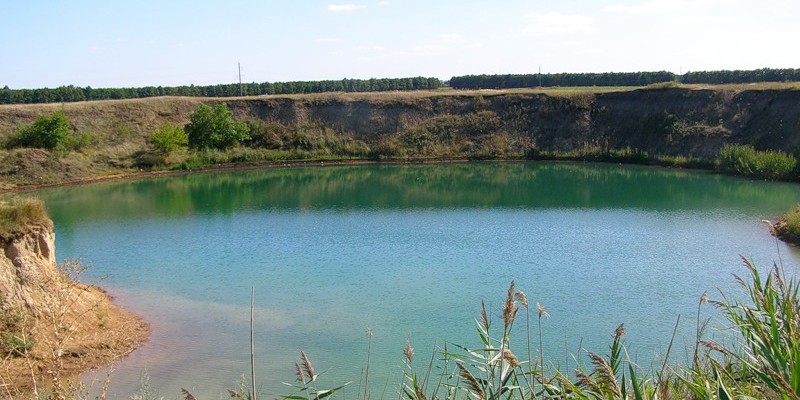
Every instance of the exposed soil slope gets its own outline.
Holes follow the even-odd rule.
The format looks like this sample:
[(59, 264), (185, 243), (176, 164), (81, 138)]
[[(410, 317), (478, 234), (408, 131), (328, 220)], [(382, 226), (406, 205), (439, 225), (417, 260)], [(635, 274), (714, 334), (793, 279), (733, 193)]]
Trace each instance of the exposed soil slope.
[(149, 327), (141, 318), (112, 304), (112, 300), (102, 289), (77, 283), (72, 278), (81, 266), (76, 262), (67, 262), (60, 266), (56, 266), (52, 223), (48, 220), (43, 223), (27, 226), (22, 230), (0, 239), (0, 308), (0, 335), (2, 339), (3, 361), (0, 373), (0, 397), (27, 397), (35, 387), (48, 387), (57, 393), (69, 392), (79, 372), (106, 365), (133, 350), (149, 336)]
[(534, 151), (568, 151), (590, 147), (609, 150), (630, 148), (651, 154), (712, 158), (725, 143), (752, 144), (757, 148), (795, 152), (800, 148), (800, 91), (794, 88), (745, 90), (725, 88), (650, 88), (622, 91), (475, 91), (299, 95), (219, 99), (165, 97), (145, 99), (41, 105), (0, 105), (0, 142), (13, 134), (19, 125), (31, 123), (38, 115), (62, 109), (77, 132), (90, 134), (94, 139), (90, 149), (65, 155), (46, 156), (29, 150), (0, 151), (0, 181), (7, 185), (51, 183), (139, 170), (152, 165), (142, 155), (152, 150), (147, 143), (147, 136), (165, 122), (186, 124), (191, 111), (200, 103), (213, 104), (225, 102), (239, 120), (260, 123), (263, 128), (255, 139), (262, 148), (291, 151), (305, 151), (309, 159), (319, 154), (357, 158), (471, 157), (490, 158), (522, 158)]

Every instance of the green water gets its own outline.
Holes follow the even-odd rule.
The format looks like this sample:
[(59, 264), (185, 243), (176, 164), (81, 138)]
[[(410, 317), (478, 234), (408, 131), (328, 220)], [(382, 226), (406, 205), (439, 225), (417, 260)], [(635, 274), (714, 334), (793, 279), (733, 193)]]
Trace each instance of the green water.
[[(430, 358), (433, 347), (447, 341), (478, 347), (474, 321), (483, 299), (496, 319), (507, 285), (513, 278), (532, 302), (544, 305), (552, 317), (543, 323), (545, 361), (569, 370), (580, 347), (603, 354), (618, 323), (626, 323), (628, 349), (644, 367), (660, 363), (678, 314), (683, 315), (673, 357), (684, 361), (693, 336), (697, 300), (705, 290), (718, 299), (717, 289), (738, 293), (730, 273), (742, 273), (740, 253), (766, 268), (781, 254), (785, 266), (795, 272), (800, 254), (772, 239), (761, 220), (779, 215), (800, 199), (800, 185), (750, 181), (710, 174), (628, 166), (537, 163), (472, 163), (468, 164), (335, 166), (237, 171), (59, 188), (40, 192), (56, 224), (58, 259), (79, 257), (93, 265), (83, 280), (104, 286), (125, 306), (144, 315), (153, 325), (153, 339), (115, 366), (111, 387), (112, 396), (125, 399), (138, 389), (141, 372), (146, 368), (154, 388), (168, 398), (177, 397), (182, 386), (207, 399), (225, 395), (249, 369), (248, 328), (250, 287), (255, 287), (256, 367), (263, 392), (273, 394), (290, 392), (281, 382), (293, 382), (293, 364), (305, 350), (322, 374), (321, 387), (352, 380), (345, 397), (354, 398), (367, 358), (367, 328), (373, 332), (369, 384), (374, 398), (397, 396), (405, 340), (410, 338), (420, 361)], [(516, 324), (516, 347), (524, 354), (524, 323)], [(705, 317), (716, 312), (708, 306)]]

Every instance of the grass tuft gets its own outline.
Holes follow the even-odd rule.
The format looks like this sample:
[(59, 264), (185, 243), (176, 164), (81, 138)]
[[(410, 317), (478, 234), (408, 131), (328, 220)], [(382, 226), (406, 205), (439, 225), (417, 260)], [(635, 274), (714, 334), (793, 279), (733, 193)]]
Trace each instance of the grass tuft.
[(13, 198), (12, 200), (0, 202), (0, 239), (5, 240), (10, 240), (30, 231), (31, 227), (38, 226), (52, 228), (52, 222), (49, 217), (43, 202), (41, 200), (30, 198)]

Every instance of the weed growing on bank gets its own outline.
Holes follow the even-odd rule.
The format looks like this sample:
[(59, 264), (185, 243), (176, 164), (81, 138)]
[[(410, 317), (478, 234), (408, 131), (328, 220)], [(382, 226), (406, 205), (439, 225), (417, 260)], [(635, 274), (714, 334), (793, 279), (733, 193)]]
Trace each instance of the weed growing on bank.
[(745, 145), (725, 144), (714, 161), (717, 169), (723, 172), (757, 178), (773, 180), (788, 180), (797, 178), (796, 170), (797, 160), (793, 155), (780, 151), (764, 151), (756, 150), (752, 145)]
[(774, 225), (770, 224), (774, 235), (789, 243), (800, 245), (800, 204), (795, 204), (778, 223)]

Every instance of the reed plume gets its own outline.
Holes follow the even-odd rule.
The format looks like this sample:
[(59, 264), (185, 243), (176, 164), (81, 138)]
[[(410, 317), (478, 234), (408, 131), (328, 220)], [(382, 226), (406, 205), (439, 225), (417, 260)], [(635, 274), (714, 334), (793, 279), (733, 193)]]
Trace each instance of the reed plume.
[(529, 304), (526, 296), (524, 292), (522, 291), (516, 291), (515, 293), (515, 297), (526, 309), (529, 308)]
[(405, 347), (403, 352), (405, 357), (410, 365), (412, 361), (414, 356), (414, 351), (410, 344), (410, 339), (407, 339)]
[(315, 372), (312, 364), (310, 360), (304, 351), (301, 351), (301, 355), (303, 367), (306, 373), (309, 378), (309, 380), (314, 381), (315, 379)]
[(598, 380), (612, 392), (617, 395), (621, 395), (619, 384), (611, 366), (605, 359), (595, 353), (589, 352), (589, 356), (595, 367), (595, 373), (597, 374)]
[(300, 366), (296, 361), (294, 364), (295, 365), (296, 375), (296, 381), (298, 381), (304, 383), (305, 383), (304, 375), (302, 370)]
[(521, 365), (521, 364), (517, 358), (510, 349), (503, 349), (502, 354), (503, 357), (509, 365), (513, 368), (515, 368)]
[(473, 374), (468, 371), (462, 364), (457, 362), (456, 364), (460, 372), (461, 378), (467, 382), (474, 395), (475, 395), (481, 400), (486, 400), (486, 396), (484, 391), (482, 389), (480, 384)]
[(519, 309), (516, 306), (516, 302), (514, 299), (514, 294), (515, 282), (512, 280), (508, 289), (507, 296), (503, 307), (503, 311), (504, 331), (507, 333), (515, 318)]
[(187, 389), (183, 388), (181, 388), (181, 392), (183, 393), (184, 397), (185, 400), (196, 400), (195, 396), (192, 395)]
[(490, 323), (487, 314), (484, 301), (482, 299), (481, 301), (481, 324), (482, 324), (485, 331), (487, 332), (489, 331)]

